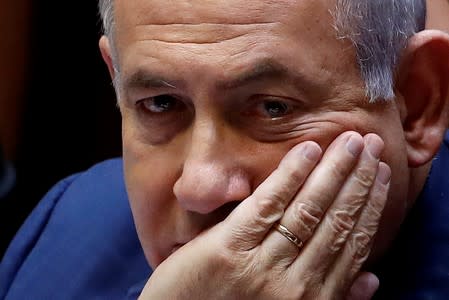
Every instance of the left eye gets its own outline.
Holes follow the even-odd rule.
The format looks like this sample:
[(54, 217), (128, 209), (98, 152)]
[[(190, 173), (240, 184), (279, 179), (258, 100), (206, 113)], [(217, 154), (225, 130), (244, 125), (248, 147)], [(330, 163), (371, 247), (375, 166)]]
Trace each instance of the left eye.
[(169, 112), (177, 109), (181, 104), (179, 100), (173, 96), (169, 95), (159, 95), (161, 96), (156, 96), (148, 99), (142, 100), (142, 104), (146, 110), (147, 110), (152, 113), (160, 113)]
[(258, 105), (260, 105), (258, 109), (259, 110), (263, 110), (260, 112), (264, 115), (269, 117), (273, 119), (282, 117), (290, 113), (291, 108), (290, 107), (287, 103), (281, 101), (275, 100), (265, 100)]

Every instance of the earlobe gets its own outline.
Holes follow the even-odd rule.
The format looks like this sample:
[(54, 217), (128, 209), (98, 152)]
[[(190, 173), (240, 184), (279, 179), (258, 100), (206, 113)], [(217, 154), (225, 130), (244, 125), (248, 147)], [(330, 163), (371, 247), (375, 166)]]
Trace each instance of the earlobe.
[(398, 100), (402, 107), (400, 111), (407, 144), (408, 161), (410, 167), (419, 167), (430, 161), (439, 149), (445, 132), (449, 124), (449, 35), (441, 31), (427, 30), (418, 33), (410, 39), (409, 43), (404, 55), (398, 75)]
[(109, 39), (104, 35), (100, 38), (99, 43), (99, 48), (103, 59), (106, 64), (112, 79), (113, 80), (115, 76), (115, 70), (113, 65), (112, 56)]

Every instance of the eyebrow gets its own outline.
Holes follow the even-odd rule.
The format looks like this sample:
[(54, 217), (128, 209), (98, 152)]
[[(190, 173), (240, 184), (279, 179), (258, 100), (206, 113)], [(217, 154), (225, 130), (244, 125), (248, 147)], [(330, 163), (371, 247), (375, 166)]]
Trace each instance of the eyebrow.
[[(216, 82), (216, 87), (219, 89), (231, 89), (241, 87), (261, 80), (272, 79), (285, 80), (290, 81), (297, 87), (305, 90), (323, 88), (318, 84), (311, 81), (302, 74), (294, 72), (282, 64), (272, 59), (262, 59), (254, 64), (251, 68), (232, 78)], [(166, 88), (176, 89), (176, 85), (165, 78), (149, 72), (143, 69), (140, 69), (125, 79), (124, 84), (125, 88), (145, 88), (149, 89)]]
[(234, 78), (217, 83), (217, 87), (225, 89), (230, 89), (240, 87), (255, 82), (266, 79), (281, 79), (290, 80), (298, 87), (308, 88), (317, 87), (318, 89), (318, 86), (312, 82), (303, 75), (299, 73), (296, 73), (290, 70), (284, 65), (272, 59), (264, 59), (254, 64), (254, 66), (250, 69), (239, 75)]
[(146, 88), (150, 89), (161, 88), (167, 87), (176, 89), (176, 86), (165, 79), (156, 75), (147, 72), (147, 71), (140, 69), (125, 79), (124, 84), (125, 88)]

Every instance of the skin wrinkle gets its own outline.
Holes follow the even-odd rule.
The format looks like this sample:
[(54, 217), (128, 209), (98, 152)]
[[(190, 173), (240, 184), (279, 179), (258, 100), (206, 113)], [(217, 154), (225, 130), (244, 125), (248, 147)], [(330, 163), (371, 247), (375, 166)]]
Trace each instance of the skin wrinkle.
[[(312, 116), (306, 112), (304, 112), (304, 117), (300, 118), (293, 116), (291, 117), (292, 121), (280, 120), (280, 122), (274, 126), (273, 125), (268, 128), (267, 132), (274, 134), (280, 135), (285, 134), (289, 134), (293, 135), (297, 132), (301, 132), (301, 136), (307, 135), (309, 130), (316, 130), (324, 127), (331, 127), (338, 128), (343, 127), (343, 121), (334, 120), (333, 118), (328, 118), (329, 114), (333, 115), (335, 113), (342, 113), (338, 111), (329, 111), (328, 114), (319, 112), (316, 117)], [(355, 113), (358, 111), (356, 109), (348, 111), (341, 111), (351, 113), (352, 111)]]
[[(144, 3), (140, 6), (135, 6), (124, 1), (116, 1), (115, 6), (117, 7), (116, 12), (123, 12), (127, 10), (134, 10), (138, 12), (135, 16), (136, 24), (145, 24), (151, 16), (151, 23), (156, 24), (171, 24), (175, 23), (180, 24), (217, 23), (222, 23), (247, 24), (249, 15), (257, 16), (249, 22), (253, 23), (263, 23), (270, 22), (274, 19), (280, 20), (284, 17), (286, 12), (281, 9), (294, 3), (290, 0), (284, 1), (266, 1), (262, 4), (254, 5), (254, 1), (243, 3), (239, 1), (230, 0), (220, 3), (213, 1), (201, 1), (201, 4), (190, 1), (176, 1), (176, 3), (169, 3), (172, 1), (167, 1), (163, 3), (154, 2)], [(272, 16), (268, 16), (264, 13), (268, 8), (276, 10), (280, 13), (276, 17)], [(173, 14), (171, 8), (174, 4), (182, 14)], [(232, 20), (220, 12), (225, 9), (229, 11), (229, 15), (233, 15)], [(207, 15), (207, 21), (198, 21), (198, 16), (203, 16)], [(120, 14), (115, 18), (120, 20)]]
[[(185, 56), (197, 55), (201, 54), (205, 57), (208, 57), (216, 60), (217, 56), (209, 53), (203, 49), (198, 47), (213, 46), (218, 46), (225, 43), (230, 42), (236, 39), (243, 39), (249, 35), (249, 33), (240, 35), (234, 38), (216, 42), (204, 42), (200, 43), (186, 42), (181, 43), (175, 42), (169, 42), (158, 40), (142, 40), (138, 42), (145, 44), (150, 44), (146, 47), (151, 47), (153, 48), (158, 47), (162, 49), (167, 45), (179, 47), (179, 51), (178, 55), (181, 55), (181, 53), (186, 53)], [(233, 50), (234, 53), (225, 53), (231, 57), (220, 63), (225, 63), (230, 61), (238, 57), (242, 57), (244, 58), (247, 53), (257, 47), (259, 42), (257, 36), (253, 36), (253, 41), (245, 45), (242, 45), (242, 48), (237, 50)], [(221, 50), (224, 51), (230, 51), (228, 50)]]
[[(241, 54), (243, 54), (244, 51), (242, 51)], [(251, 45), (250, 44), (250, 46), (251, 46)], [(247, 47), (248, 47), (248, 46), (247, 45)], [(240, 53), (239, 52), (239, 54), (240, 54)], [(242, 55), (242, 56), (243, 56), (244, 55)]]
[[(128, 185), (135, 185), (130, 189), (129, 198), (144, 251), (153, 269), (170, 254), (174, 244), (185, 243), (223, 219), (230, 212), (225, 205), (231, 201), (239, 201), (252, 193), (278, 164), (279, 160), (296, 144), (308, 140), (316, 141), (324, 151), (342, 131), (353, 130), (363, 135), (369, 132), (377, 133), (385, 142), (384, 160), (392, 169), (392, 187), (385, 221), (378, 232), (380, 238), (373, 249), (374, 257), (380, 255), (405, 214), (405, 210), (398, 208), (410, 192), (410, 185), (415, 185), (406, 158), (396, 154), (405, 152), (407, 145), (403, 138), (402, 125), (395, 103), (367, 105), (358, 69), (354, 67), (355, 59), (348, 42), (331, 38), (334, 33), (327, 23), (329, 9), (328, 2), (295, 0), (296, 6), (286, 7), (285, 14), (290, 13), (295, 21), (285, 22), (286, 28), (263, 32), (254, 31), (217, 42), (224, 36), (220, 33), (214, 36), (212, 30), (193, 32), (183, 25), (174, 31), (156, 27), (176, 41), (154, 40), (142, 42), (141, 35), (133, 30), (134, 14), (123, 14), (122, 24), (129, 22), (129, 34), (123, 30), (118, 41), (123, 59), (121, 65), (123, 71), (129, 74), (144, 64), (148, 71), (157, 72), (169, 79), (184, 80), (178, 91), (191, 106), (195, 114), (190, 123), (173, 134), (167, 130), (167, 143), (152, 145), (150, 136), (162, 136), (168, 123), (178, 124), (182, 116), (169, 109), (160, 117), (153, 114), (146, 119), (163, 120), (168, 122), (133, 120), (133, 108), (125, 110), (124, 125), (124, 167)], [(218, 89), (216, 84), (228, 75), (235, 77), (258, 59), (266, 57), (276, 59), (330, 87), (328, 91), (313, 90), (314, 97), (298, 97), (282, 82), (273, 78), (257, 85), (251, 84), (228, 92)], [(239, 21), (234, 15), (236, 1), (242, 7), (260, 2), (274, 4), (274, 1), (231, 0), (223, 2), (210, 0), (155, 0), (154, 12), (148, 13), (148, 21), (163, 5), (165, 11), (157, 17), (185, 22), (184, 15), (199, 22), (215, 21), (221, 17)], [(312, 102), (311, 109), (298, 109), (296, 114), (284, 118), (285, 126), (268, 120), (267, 115), (280, 115), (270, 107), (262, 107), (266, 111), (255, 109), (259, 114), (239, 116), (241, 105), (255, 95), (264, 93), (296, 100)], [(221, 246), (226, 232), (233, 230), (220, 224), (198, 240), (204, 246)], [(185, 275), (211, 260), (214, 256), (201, 256), (197, 239), (183, 249), (191, 249), (192, 269), (179, 269)], [(322, 182), (322, 187), (315, 189), (319, 197), (327, 192), (324, 186), (332, 185), (333, 173), (328, 171), (325, 176), (313, 176), (309, 182)], [(263, 275), (262, 263), (254, 265), (254, 260), (245, 266), (257, 275)], [(275, 6), (272, 11), (264, 6), (262, 12), (267, 19), (279, 16)], [(207, 274), (214, 269), (209, 267), (198, 275), (197, 281), (213, 278)], [(195, 16), (190, 13), (205, 4), (209, 8)], [(191, 262), (187, 255), (175, 257), (178, 263)], [(353, 164), (336, 159), (334, 163), (351, 168)], [(168, 261), (166, 265), (174, 268), (167, 270), (176, 272), (176, 261)], [(230, 116), (247, 120), (235, 125)], [(326, 237), (318, 240), (317, 248), (325, 246)], [(346, 217), (338, 216), (343, 232)], [(318, 265), (328, 255), (316, 255)], [(137, 9), (141, 0), (128, 0)], [(245, 194), (241, 188), (244, 184), (252, 186)], [(297, 8), (307, 2), (307, 12)], [(137, 14), (144, 19), (146, 12), (144, 8)], [(345, 274), (335, 277), (337, 281), (345, 279)], [(337, 94), (340, 105), (331, 99)], [(249, 286), (257, 284), (257, 280), (249, 281)], [(187, 4), (182, 8), (177, 7), (176, 3)], [(144, 30), (151, 38), (154, 32)], [(345, 140), (338, 144), (343, 150)], [(213, 293), (216, 286), (208, 284)], [(133, 140), (133, 134), (143, 138)], [(210, 126), (196, 126), (202, 122)], [(164, 126), (151, 126), (158, 122)], [(204, 38), (209, 33), (212, 39)], [(152, 203), (151, 208), (143, 203)], [(327, 163), (327, 155), (322, 162)]]
[[(259, 135), (271, 134), (276, 136), (269, 139), (260, 139), (267, 143), (275, 143), (292, 139), (298, 139), (307, 140), (314, 136), (319, 136), (322, 134), (323, 128), (332, 128), (336, 132), (346, 127), (340, 122), (318, 120), (316, 121), (311, 121), (300, 125), (304, 127), (298, 126), (294, 128), (285, 128), (282, 132), (274, 130), (265, 131)], [(351, 128), (351, 130), (355, 130), (355, 128)]]
[[(366, 3), (361, 2), (357, 4), (358, 8), (355, 12), (352, 9), (345, 1), (337, 2), (337, 3), (328, 9), (328, 14), (333, 20), (331, 23), (334, 28), (334, 32), (339, 32), (340, 37), (348, 36), (346, 34), (342, 36), (341, 32), (346, 30), (343, 30), (350, 20), (338, 18), (339, 15), (350, 16), (354, 15), (361, 19), (360, 6), (366, 5)], [(265, 5), (253, 7), (251, 5), (239, 6), (238, 1), (228, 1), (227, 4), (233, 7), (235, 11), (233, 14), (238, 20), (245, 20), (245, 16), (240, 13), (249, 7), (252, 7), (252, 12), (259, 12), (259, 17), (263, 16), (263, 10), (269, 6), (279, 10), (283, 7), (290, 5), (293, 1), (266, 1)], [(212, 19), (230, 22), (218, 14), (216, 9), (215, 12), (211, 13), (209, 8), (216, 3), (203, 3), (203, 5), (197, 6), (193, 2), (189, 1), (182, 3), (177, 2), (176, 4), (183, 6), (183, 10), (188, 11), (188, 10), (195, 11), (200, 15), (203, 13), (207, 12)], [(111, 12), (117, 10), (112, 7), (111, 3), (108, 4), (104, 1), (100, 3), (100, 11), (103, 19), (106, 32), (112, 35), (112, 25), (116, 18), (111, 17)], [(377, 78), (371, 78), (372, 83), (367, 82), (367, 87), (375, 88), (386, 93), (389, 87), (385, 87), (378, 89), (377, 85), (381, 83), (385, 78), (385, 76), (390, 77), (384, 72), (389, 71), (385, 69), (372, 74), (377, 75)], [(421, 11), (418, 9), (419, 5), (417, 1), (413, 6), (404, 7), (403, 12), (406, 14), (413, 14), (415, 18), (417, 18), (416, 22), (423, 26), (423, 16), (414, 15), (415, 14)], [(395, 16), (386, 16), (388, 24), (392, 25), (391, 28), (396, 28), (400, 35), (406, 35), (407, 30), (399, 25), (393, 22), (394, 19), (402, 19)], [(166, 5), (160, 7), (153, 5), (150, 7), (144, 7), (153, 13), (159, 12), (160, 13), (155, 15), (159, 18), (163, 17), (160, 14), (163, 9), (167, 9)], [(184, 14), (183, 19), (188, 19), (191, 21), (185, 22), (178, 22), (178, 24), (201, 24), (201, 22), (194, 22), (196, 15)], [(160, 24), (170, 24), (176, 22), (166, 22), (167, 18), (173, 18), (177, 20), (175, 15), (167, 15)], [(377, 9), (373, 11), (374, 16), (372, 20), (368, 20), (367, 22), (375, 22), (376, 18), (382, 20), (376, 13), (378, 13)], [(365, 49), (371, 58), (374, 53), (380, 52), (372, 49)], [(370, 28), (367, 24), (358, 24), (359, 29)], [(359, 44), (353, 41), (354, 45), (357, 49), (361, 49), (364, 43)], [(288, 14), (280, 12), (276, 16), (282, 19)], [(352, 36), (357, 38), (362, 35), (356, 31), (352, 32)], [(320, 18), (317, 18), (314, 22), (318, 24), (324, 21)], [(233, 22), (236, 24), (248, 24), (245, 22)], [(374, 66), (369, 66), (367, 71), (372, 72), (374, 71), (370, 69)], [(386, 32), (390, 36), (394, 34), (394, 32)], [(392, 41), (390, 39), (389, 45), (394, 46)], [(153, 22), (157, 24), (157, 19), (153, 18)], [(366, 60), (361, 59), (358, 63), (362, 63)], [(373, 91), (368, 91), (369, 94), (373, 94)], [(144, 21), (146, 16), (141, 16)], [(261, 23), (267, 23), (264, 21), (259, 21)], [(428, 3), (433, 5), (433, 1)], [(310, 31), (310, 26), (306, 29)], [(115, 4), (117, 9), (119, 5)], [(402, 8), (400, 5), (397, 9)], [(415, 24), (407, 24), (410, 26)], [(380, 22), (382, 28), (383, 24)], [(407, 4), (411, 5), (412, 3)]]
[(180, 23), (168, 24), (138, 24), (136, 27), (136, 35), (139, 36), (140, 41), (151, 40), (167, 43), (180, 44), (217, 44), (256, 33), (257, 31), (262, 32), (273, 31), (280, 22), (252, 22), (250, 23), (200, 23), (196, 24), (192, 23), (178, 24)]
[(195, 23), (197, 22), (175, 23), (160, 23), (152, 22), (152, 24), (139, 24), (135, 25), (138, 27), (143, 26), (180, 26), (189, 25), (193, 26), (214, 25), (233, 25), (237, 26), (256, 25), (261, 25), (274, 24), (279, 22), (275, 22), (269, 21), (271, 22), (250, 22), (246, 23), (242, 22), (242, 23), (235, 22), (235, 23), (231, 22), (223, 23), (203, 22)]
[(228, 33), (225, 37), (221, 36), (220, 33), (225, 33), (225, 30), (221, 31), (213, 31), (206, 34), (202, 33), (196, 35), (196, 40), (193, 33), (185, 36), (181, 36), (181, 33), (176, 31), (168, 33), (162, 35), (160, 34), (156, 36), (152, 34), (148, 36), (140, 36), (138, 42), (157, 42), (176, 45), (183, 45), (181, 44), (190, 45), (196, 45), (194, 44), (202, 45), (219, 44), (230, 41), (247, 36), (253, 32), (232, 33), (232, 35)]
[(193, 45), (210, 45), (217, 44), (217, 45), (228, 41), (232, 39), (238, 39), (238, 38), (247, 36), (249, 34), (240, 34), (228, 39), (213, 41), (192, 41), (185, 39), (180, 38), (175, 41), (174, 39), (173, 41), (167, 40), (157, 39), (147, 40), (143, 40), (140, 42), (152, 42), (165, 44), (182, 45), (190, 46)]
[[(217, 217), (226, 201), (241, 199), (243, 183), (249, 185), (251, 192), (271, 173), (285, 153), (298, 143), (305, 140), (314, 140), (324, 149), (344, 130), (374, 131), (387, 138), (395, 133), (397, 122), (393, 111), (382, 114), (366, 101), (363, 82), (359, 74), (348, 40), (337, 40), (333, 29), (328, 26), (330, 20), (328, 3), (319, 1), (291, 1), (291, 6), (262, 7), (263, 16), (254, 12), (243, 21), (255, 22), (271, 20), (270, 25), (243, 25), (222, 27), (231, 32), (222, 35), (220, 26), (142, 26), (136, 29), (136, 22), (143, 23), (159, 22), (163, 16), (166, 23), (193, 21), (198, 24), (217, 22), (219, 16), (237, 23), (242, 22), (233, 6), (215, 2), (207, 2), (216, 9), (195, 16), (189, 13), (193, 10), (167, 6), (160, 2), (154, 8), (144, 7), (147, 2), (139, 0), (116, 1), (119, 6), (116, 40), (122, 80), (140, 68), (159, 75), (177, 88), (175, 93), (194, 108), (195, 117), (182, 130), (168, 131), (166, 143), (153, 144), (151, 138), (164, 135), (165, 126), (152, 126), (153, 122), (178, 124), (181, 115), (169, 113), (159, 121), (156, 117), (136, 118), (136, 107), (129, 101), (122, 101), (125, 176), (130, 187), (130, 200), (147, 257), (153, 266), (157, 266), (170, 252), (173, 244), (190, 240), (203, 229), (222, 219)], [(270, 58), (312, 79), (316, 86), (327, 86), (327, 88), (297, 93), (284, 78), (269, 78), (258, 83), (225, 91), (217, 88), (216, 83), (244, 73), (259, 60)], [(300, 106), (293, 116), (283, 118), (285, 124), (279, 126), (279, 121), (269, 121), (262, 115), (240, 115), (242, 104), (259, 94), (277, 96), (282, 99), (309, 103), (305, 110)], [(196, 119), (209, 122), (212, 118), (216, 126), (209, 139), (210, 144), (205, 146), (201, 141), (203, 127), (195, 127)], [(156, 93), (173, 93), (173, 89), (144, 90), (142, 95)], [(164, 43), (156, 40), (142, 42), (147, 37), (169, 41), (180, 38), (180, 43)], [(226, 177), (227, 187), (218, 186), (215, 178)], [(190, 187), (208, 190), (195, 197)], [(179, 202), (193, 201), (188, 205), (193, 211), (185, 211)], [(197, 213), (212, 209), (217, 205), (216, 211), (200, 217)], [(184, 41), (211, 42), (202, 44), (185, 44)], [(228, 190), (226, 197), (218, 195), (218, 190)], [(213, 43), (227, 37), (235, 37), (218, 43)], [(209, 165), (207, 175), (200, 171)], [(171, 13), (157, 12), (162, 7)], [(204, 2), (191, 1), (200, 7)], [(208, 201), (207, 207), (197, 206)], [(173, 186), (179, 187), (174, 195)], [(256, 5), (268, 2), (257, 1)], [(214, 194), (208, 200), (205, 196)]]

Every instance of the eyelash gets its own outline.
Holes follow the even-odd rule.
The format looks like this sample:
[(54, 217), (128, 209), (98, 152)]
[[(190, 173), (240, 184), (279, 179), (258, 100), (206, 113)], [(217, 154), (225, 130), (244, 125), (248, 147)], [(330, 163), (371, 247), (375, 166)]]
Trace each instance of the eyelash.
[[(257, 115), (265, 119), (277, 120), (290, 115), (296, 108), (297, 104), (292, 103), (292, 100), (287, 99), (260, 95), (261, 96), (256, 96), (248, 102), (243, 110), (243, 115)], [(167, 117), (172, 113), (181, 112), (186, 108), (185, 103), (176, 96), (169, 94), (160, 95), (140, 100), (136, 103), (144, 112), (158, 118)]]
[[(164, 95), (160, 95), (140, 100), (137, 103), (140, 107), (148, 113), (158, 115), (156, 114), (160, 114), (169, 113), (174, 110), (180, 109), (182, 108), (183, 102), (180, 100), (175, 96), (167, 94), (162, 94)], [(147, 107), (147, 102), (151, 102), (149, 104), (154, 106), (158, 105), (161, 106), (165, 106), (165, 109), (164, 107), (159, 111), (152, 111), (152, 108)], [(157, 103), (155, 102), (159, 100), (160, 101), (164, 101), (166, 102)], [(170, 101), (172, 102), (170, 103), (166, 103)], [(158, 108), (154, 109), (157, 110)]]
[[(263, 95), (257, 95), (251, 98), (244, 111), (244, 115), (253, 115), (255, 114), (260, 116), (264, 119), (268, 119), (273, 120), (281, 119), (288, 116), (294, 112), (298, 107), (300, 105), (292, 100), (280, 97), (267, 96)], [(272, 115), (277, 113), (279, 115)], [(271, 112), (269, 111), (271, 108)]]

